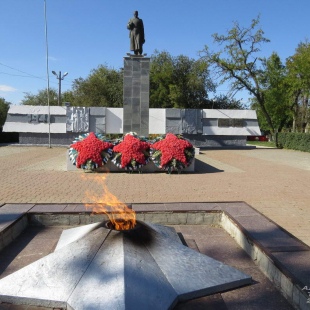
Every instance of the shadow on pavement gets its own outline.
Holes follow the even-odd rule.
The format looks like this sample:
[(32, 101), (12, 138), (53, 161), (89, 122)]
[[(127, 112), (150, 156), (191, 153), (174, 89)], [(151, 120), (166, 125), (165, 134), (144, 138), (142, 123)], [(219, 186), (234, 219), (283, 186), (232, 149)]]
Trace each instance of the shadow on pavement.
[(195, 159), (195, 173), (199, 174), (210, 173), (215, 173), (224, 172), (224, 170), (221, 170), (214, 167), (196, 158)]

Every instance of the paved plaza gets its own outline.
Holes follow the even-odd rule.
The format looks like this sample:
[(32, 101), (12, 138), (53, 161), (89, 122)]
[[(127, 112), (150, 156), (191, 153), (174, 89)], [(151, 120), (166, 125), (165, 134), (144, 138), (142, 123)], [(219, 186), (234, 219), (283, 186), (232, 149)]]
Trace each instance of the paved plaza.
[[(81, 171), (66, 171), (66, 161), (67, 147), (54, 147), (14, 146), (0, 146), (0, 204), (9, 203), (79, 203), (90, 202), (86, 192), (91, 190), (94, 197), (101, 197), (105, 194), (101, 185), (105, 182), (110, 192), (123, 202), (128, 203), (198, 202), (221, 202), (244, 201), (310, 246), (310, 214), (309, 210), (310, 198), (310, 154), (296, 151), (267, 148), (251, 148), (236, 150), (201, 150), (200, 154), (196, 156), (195, 173), (172, 174), (158, 173), (131, 174), (127, 173), (85, 173)], [(98, 183), (98, 177), (103, 180)]]
[[(0, 177), (0, 204), (3, 217), (3, 227), (28, 212), (28, 221), (37, 213), (48, 221), (61, 218), (65, 221), (87, 218), (84, 203), (104, 202), (115, 199), (131, 205), (140, 215), (151, 218), (157, 215), (163, 220), (165, 216), (160, 215), (163, 211), (177, 218), (183, 215), (173, 214), (175, 210), (188, 212), (186, 225), (176, 224), (175, 229), (183, 236), (186, 243), (191, 248), (236, 268), (252, 276), (253, 284), (228, 292), (223, 292), (177, 305), (176, 309), (235, 309), (293, 309), (279, 292), (279, 287), (295, 300), (298, 295), (291, 284), (285, 284), (288, 279), (301, 288), (308, 283), (308, 269), (309, 250), (297, 240), (284, 232), (259, 213), (263, 214), (308, 245), (310, 245), (309, 229), (310, 215), (306, 212), (310, 199), (309, 187), (310, 181), (310, 154), (295, 151), (266, 148), (249, 148), (229, 150), (201, 150), (195, 161), (195, 172), (169, 175), (163, 172), (151, 173), (86, 173), (81, 170), (67, 171), (67, 147), (42, 147), (10, 145), (0, 147), (1, 172)], [(53, 252), (63, 227), (36, 228), (30, 226), (13, 242), (2, 251), (0, 256), (0, 279)], [(250, 257), (235, 243), (238, 239), (234, 233), (235, 225), (230, 226), (222, 215), (220, 227), (216, 220), (220, 210), (227, 212), (247, 235), (244, 240), (250, 245), (259, 245), (260, 250)], [(214, 217), (209, 226), (192, 225), (190, 219), (194, 220), (204, 216), (207, 222)], [(0, 309), (38, 309), (31, 307), (18, 306), (8, 303), (0, 303)], [(307, 308), (306, 296), (298, 301), (302, 309)], [(273, 279), (274, 284), (263, 275), (262, 269)], [(63, 214), (63, 217), (53, 216), (54, 212)], [(203, 216), (202, 210), (210, 212)], [(263, 265), (268, 261), (272, 261), (270, 265)], [(276, 264), (280, 271), (273, 269)], [(269, 255), (267, 261), (262, 257)], [(235, 240), (228, 236), (234, 236)]]

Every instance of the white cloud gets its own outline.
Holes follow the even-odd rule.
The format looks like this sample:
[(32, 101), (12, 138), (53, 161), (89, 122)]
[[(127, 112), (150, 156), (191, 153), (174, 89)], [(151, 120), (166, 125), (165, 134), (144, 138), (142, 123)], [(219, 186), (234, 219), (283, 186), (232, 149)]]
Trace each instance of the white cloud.
[(0, 91), (3, 92), (14, 92), (18, 89), (16, 89), (10, 86), (4, 85), (0, 85)]

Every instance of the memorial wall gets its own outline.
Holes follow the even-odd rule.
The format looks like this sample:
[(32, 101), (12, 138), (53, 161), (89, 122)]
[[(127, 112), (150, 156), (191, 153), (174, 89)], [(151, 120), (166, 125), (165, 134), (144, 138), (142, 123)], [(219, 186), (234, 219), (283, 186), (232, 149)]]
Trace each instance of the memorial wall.
[[(8, 112), (7, 118), (3, 130), (5, 132), (19, 132), (19, 144), (48, 144), (48, 137), (50, 132), (51, 139), (51, 143), (55, 145), (70, 145), (75, 137), (81, 133), (92, 132), (107, 134), (123, 134), (128, 131), (124, 131), (123, 112), (123, 108), (93, 107), (81, 107), (51, 106), (49, 110), (47, 106), (11, 106)], [(148, 134), (163, 134), (168, 133), (181, 134), (192, 142), (196, 147), (221, 146), (241, 146), (245, 145), (247, 136), (253, 136), (261, 135), (255, 110), (249, 110), (181, 109), (149, 109), (148, 121), (149, 125)]]

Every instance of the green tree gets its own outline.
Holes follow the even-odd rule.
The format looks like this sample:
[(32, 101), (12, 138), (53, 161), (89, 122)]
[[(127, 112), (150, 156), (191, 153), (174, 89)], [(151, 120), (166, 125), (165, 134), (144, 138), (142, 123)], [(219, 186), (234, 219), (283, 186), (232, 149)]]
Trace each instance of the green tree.
[(239, 100), (232, 98), (231, 99), (228, 95), (224, 95), (223, 94), (219, 95), (216, 95), (215, 97), (208, 101), (204, 108), (209, 109), (234, 109), (241, 110), (246, 109), (246, 108), (243, 103)]
[(73, 85), (73, 89), (71, 95), (71, 104), (75, 106), (97, 106), (120, 107), (123, 105), (123, 75), (122, 70), (117, 71), (117, 70), (107, 68), (106, 66), (100, 65), (97, 69), (93, 69), (90, 74), (86, 79), (81, 78), (74, 80)]
[[(288, 95), (287, 71), (285, 66), (282, 63), (280, 58), (277, 53), (274, 52), (268, 59), (263, 59), (263, 70), (260, 82), (262, 89), (262, 93), (265, 101), (264, 105), (272, 121), (274, 127), (277, 132), (281, 132), (283, 128), (291, 125), (292, 117)], [(252, 106), (257, 112), (260, 127), (265, 131), (270, 130), (262, 111), (261, 106), (254, 97), (252, 101), (253, 102)]]
[(70, 90), (63, 92), (62, 95), (62, 101), (63, 103), (68, 102), (71, 104), (69, 105), (73, 105), (74, 99), (75, 101), (74, 97), (75, 99), (73, 92)]
[(150, 107), (173, 108), (202, 108), (205, 104), (207, 100), (209, 91), (214, 91), (215, 87), (209, 76), (208, 65), (203, 59), (195, 60), (183, 55), (172, 57), (167, 51), (161, 52), (155, 51), (154, 55), (151, 58), (150, 81)]
[(4, 124), (6, 120), (8, 109), (9, 111), (9, 106), (11, 103), (6, 101), (4, 98), (0, 98), (0, 129), (2, 129), (2, 127)]
[[(38, 91), (38, 94), (35, 95), (29, 92), (26, 92), (21, 102), (22, 105), (28, 105), (41, 106), (48, 105), (48, 97), (46, 88)], [(50, 88), (49, 91), (49, 105), (52, 106), (57, 106), (58, 104), (58, 92), (56, 89)]]
[(259, 108), (266, 121), (266, 124), (273, 134), (276, 132), (276, 127), (267, 109), (266, 104), (264, 88), (262, 84), (264, 76), (264, 68), (263, 66), (264, 60), (258, 56), (262, 44), (270, 41), (264, 37), (264, 33), (262, 29), (258, 28), (259, 24), (259, 17), (253, 19), (251, 25), (246, 28), (240, 26), (238, 22), (235, 22), (233, 28), (228, 31), (227, 35), (220, 35), (216, 33), (213, 36), (214, 40), (219, 46), (223, 46), (223, 49), (213, 53), (206, 45), (200, 56), (207, 61), (213, 68), (215, 74), (221, 78), (221, 83), (227, 82), (230, 83), (230, 92), (234, 94), (242, 90), (246, 90), (254, 97)]
[(309, 104), (310, 82), (310, 44), (307, 40), (306, 42), (300, 43), (297, 48), (294, 55), (288, 58), (286, 62), (286, 66), (288, 71), (287, 83), (289, 87), (289, 97), (291, 101), (291, 109), (293, 112), (293, 126), (292, 130), (297, 131), (304, 132), (309, 124)]
[(172, 108), (173, 106), (170, 99), (170, 89), (173, 84), (173, 76), (174, 64), (172, 56), (166, 51), (160, 53), (157, 51), (155, 51), (154, 55), (151, 56), (150, 77), (150, 107), (155, 108)]

